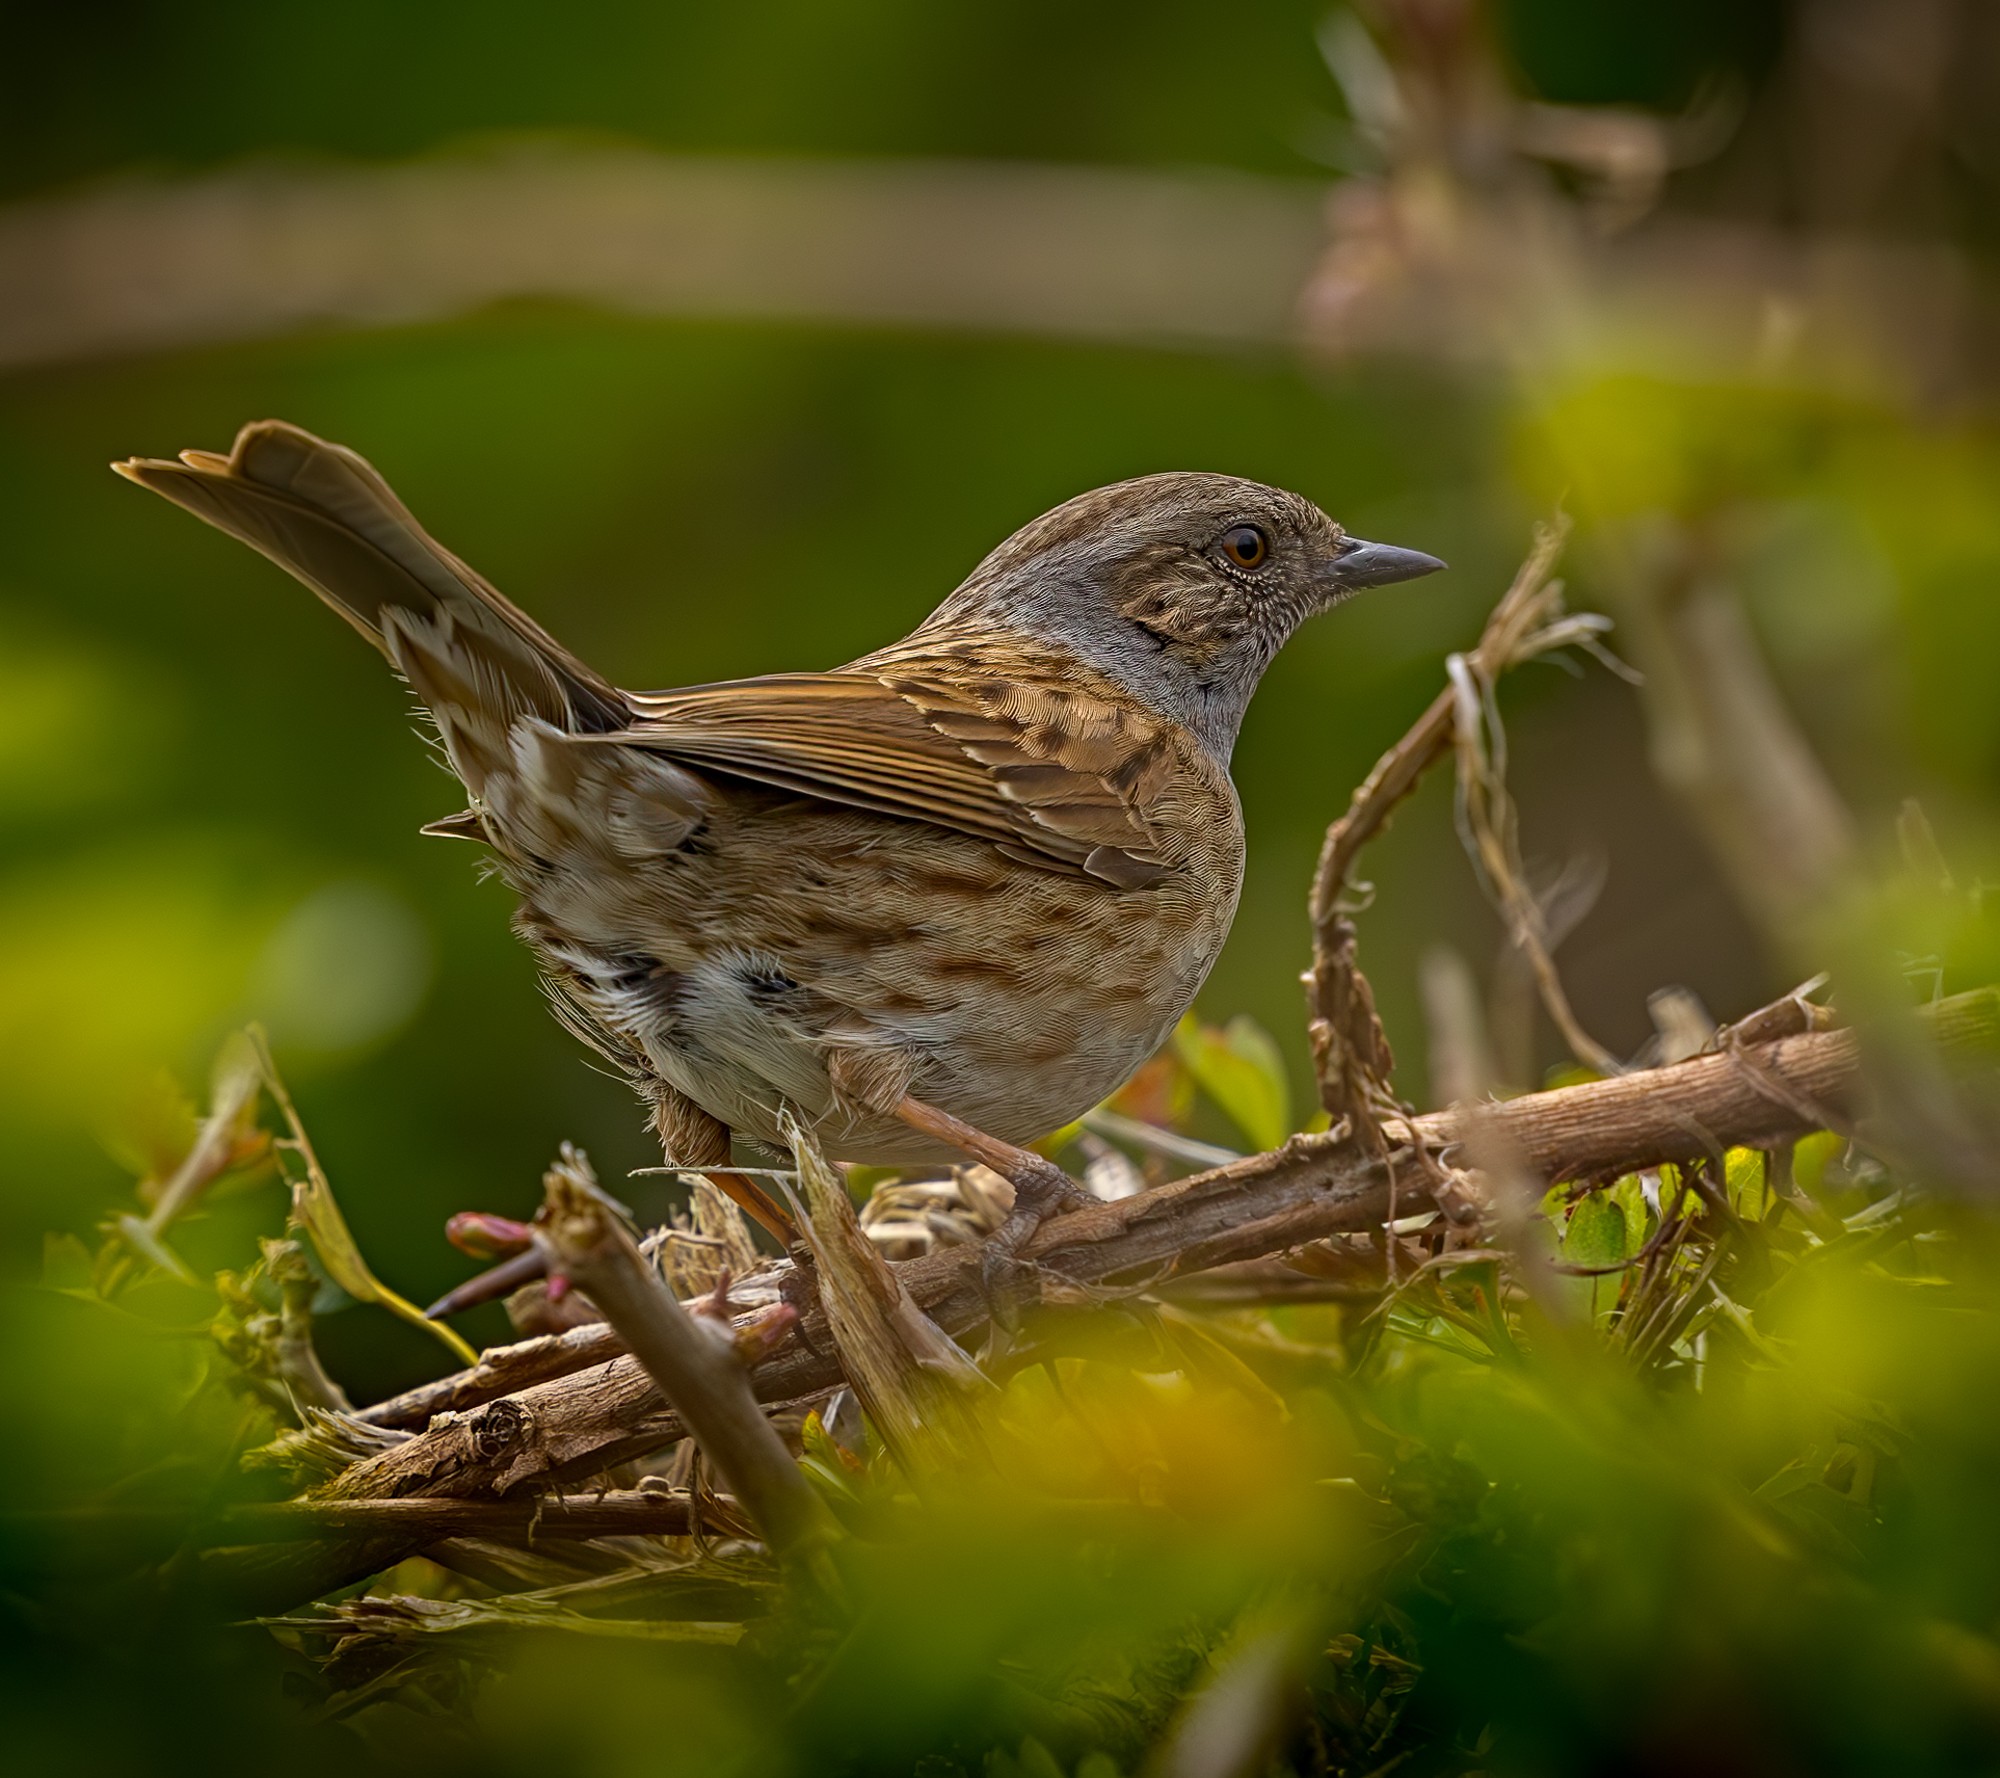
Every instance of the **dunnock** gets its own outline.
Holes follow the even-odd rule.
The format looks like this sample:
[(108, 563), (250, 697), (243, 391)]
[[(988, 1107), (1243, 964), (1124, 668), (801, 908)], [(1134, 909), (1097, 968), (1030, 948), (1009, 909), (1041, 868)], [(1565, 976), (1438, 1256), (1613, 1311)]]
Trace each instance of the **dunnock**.
[[(732, 1131), (780, 1147), (779, 1109), (790, 1106), (833, 1157), (891, 1165), (973, 1155), (1012, 1180), (1018, 1202), (1001, 1247), (1011, 1250), (1071, 1188), (1061, 1170), (1020, 1146), (1100, 1102), (1156, 1050), (1193, 999), (1223, 944), (1239, 895), (1245, 836), (1227, 762), (1252, 691), (1301, 622), (1360, 589), (1434, 572), (1433, 556), (1353, 539), (1304, 498), (1220, 474), (1160, 473), (1079, 495), (1016, 532), (906, 638), (835, 671), (788, 673), (646, 695), (617, 690), (428, 536), (365, 460), (282, 422), (246, 426), (228, 457), (190, 450), (177, 462), (135, 459), (114, 467), (261, 551), (308, 585), (387, 656), (433, 716), (470, 807), (427, 831), (483, 840), (521, 901), (515, 927), (539, 959), (565, 1023), (632, 1076), (672, 1165), (726, 1169)], [(761, 1219), (783, 1225), (768, 1199), (740, 1175), (719, 1175)]]

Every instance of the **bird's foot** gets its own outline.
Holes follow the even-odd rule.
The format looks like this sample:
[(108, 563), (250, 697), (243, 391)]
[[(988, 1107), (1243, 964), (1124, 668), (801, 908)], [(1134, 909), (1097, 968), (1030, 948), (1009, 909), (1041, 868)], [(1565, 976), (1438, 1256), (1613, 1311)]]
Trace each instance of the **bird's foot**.
[(1019, 1328), (1019, 1306), (1036, 1280), (1037, 1268), (1020, 1258), (1021, 1252), (1046, 1221), (1094, 1199), (1059, 1167), (1030, 1151), (1021, 1152), (1037, 1166), (1023, 1167), (1009, 1179), (1015, 1190), (1015, 1205), (1005, 1220), (980, 1246), (979, 1287), (988, 1307), (991, 1327), (987, 1353), (989, 1359), (1001, 1356)]
[(908, 1096), (896, 1106), (896, 1115), (907, 1124), (955, 1147), (1008, 1180), (1016, 1195), (1013, 1207), (1003, 1224), (980, 1244), (979, 1289), (988, 1306), (991, 1330), (985, 1356), (989, 1360), (1003, 1354), (1019, 1324), (1019, 1308), (1037, 1269), (1019, 1257), (1042, 1224), (1061, 1213), (1096, 1200), (1055, 1163), (1031, 1150), (997, 1139), (956, 1117)]

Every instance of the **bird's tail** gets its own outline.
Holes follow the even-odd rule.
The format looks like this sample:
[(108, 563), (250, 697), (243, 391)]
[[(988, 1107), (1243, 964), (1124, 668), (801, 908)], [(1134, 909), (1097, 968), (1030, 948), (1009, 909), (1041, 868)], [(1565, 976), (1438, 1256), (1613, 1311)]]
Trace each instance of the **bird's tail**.
[(184, 451), (179, 460), (131, 459), (111, 466), (120, 474), (175, 502), (272, 559), (308, 586), (389, 658), (437, 720), (458, 773), (478, 797), (488, 774), (507, 765), (507, 737), (519, 720), (532, 717), (569, 733), (608, 733), (630, 722), (625, 699), (477, 574), (427, 535), (378, 473), (360, 456), (284, 422), (263, 420), (241, 429), (229, 455)]

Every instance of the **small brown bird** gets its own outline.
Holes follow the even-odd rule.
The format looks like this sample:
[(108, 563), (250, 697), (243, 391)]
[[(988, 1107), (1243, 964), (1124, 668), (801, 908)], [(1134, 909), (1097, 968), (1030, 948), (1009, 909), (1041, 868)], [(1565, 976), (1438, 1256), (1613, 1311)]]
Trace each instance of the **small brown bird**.
[[(385, 654), (433, 717), (470, 807), (425, 831), (483, 840), (521, 901), (515, 927), (539, 959), (565, 1022), (632, 1076), (673, 1166), (726, 1169), (732, 1132), (777, 1149), (787, 1106), (835, 1158), (893, 1165), (974, 1156), (1013, 1181), (1018, 1206), (999, 1246), (1008, 1252), (1074, 1189), (1060, 1168), (1019, 1146), (1083, 1113), (1154, 1053), (1191, 1002), (1223, 945), (1239, 896), (1245, 837), (1227, 762), (1252, 692), (1281, 646), (1302, 622), (1359, 590), (1436, 571), (1435, 557), (1354, 539), (1304, 498), (1220, 474), (1156, 474), (1079, 495), (1016, 532), (906, 638), (846, 666), (649, 693), (621, 692), (426, 534), (368, 462), (288, 424), (245, 427), (228, 457), (200, 451), (113, 467), (266, 554), (310, 587)], [(742, 1176), (724, 1176), (739, 1200), (772, 1222), (773, 1206)]]

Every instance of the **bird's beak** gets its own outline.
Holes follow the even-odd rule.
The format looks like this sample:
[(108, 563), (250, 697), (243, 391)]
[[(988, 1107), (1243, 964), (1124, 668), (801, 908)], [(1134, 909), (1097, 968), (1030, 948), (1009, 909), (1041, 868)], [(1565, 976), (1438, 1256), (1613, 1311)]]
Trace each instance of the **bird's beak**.
[(1336, 555), (1325, 571), (1331, 597), (1335, 600), (1364, 589), (1414, 579), (1444, 569), (1447, 565), (1440, 559), (1418, 551), (1348, 537), (1337, 546)]

